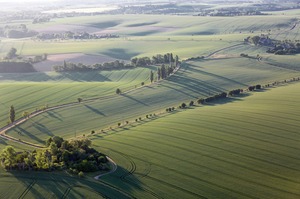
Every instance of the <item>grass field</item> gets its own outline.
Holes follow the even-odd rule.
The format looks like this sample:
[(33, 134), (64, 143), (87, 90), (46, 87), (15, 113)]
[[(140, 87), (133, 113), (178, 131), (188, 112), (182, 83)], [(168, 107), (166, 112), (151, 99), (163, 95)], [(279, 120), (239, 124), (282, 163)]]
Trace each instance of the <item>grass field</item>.
[[(36, 173), (35, 175), (15, 172), (10, 174), (1, 172), (1, 178), (7, 184), (0, 190), (1, 194), (7, 193), (8, 185), (14, 188), (15, 197), (24, 196), (24, 198), (62, 198), (100, 197), (100, 193), (104, 196), (115, 198), (234, 198), (299, 198), (300, 194), (299, 145), (300, 136), (298, 130), (300, 126), (298, 122), (300, 115), (299, 93), (293, 91), (300, 89), (300, 83), (295, 83), (236, 97), (205, 106), (195, 107), (132, 124), (114, 131), (93, 136), (92, 141), (97, 149), (104, 152), (114, 159), (119, 166), (116, 173), (103, 177), (98, 183), (88, 178), (84, 180), (68, 177), (64, 174)], [(50, 186), (55, 182), (55, 186)]]
[(110, 98), (101, 99), (90, 103), (84, 103), (77, 106), (47, 112), (29, 120), (16, 128), (7, 132), (9, 134), (20, 139), (36, 143), (43, 143), (46, 138), (53, 135), (58, 135), (70, 138), (76, 135), (88, 134), (93, 130), (100, 131), (98, 130), (112, 126), (116, 126), (118, 122), (124, 123), (127, 119), (131, 121), (139, 117), (146, 117), (144, 115), (166, 110), (164, 109), (171, 106), (178, 106), (180, 102), (186, 102), (232, 89), (241, 88), (245, 88), (253, 84), (263, 84), (298, 76), (300, 75), (297, 71), (269, 65), (255, 60), (244, 58), (216, 59), (213, 58), (205, 60), (193, 62), (184, 65), (176, 74), (166, 81), (139, 89), (120, 96), (115, 95)]
[[(15, 24), (24, 23), (31, 29), (46, 32), (84, 31), (100, 34), (119, 34), (120, 38), (112, 39), (73, 41), (36, 41), (29, 39), (1, 39), (0, 44), (0, 57), (4, 57), (10, 48), (15, 47), (21, 56), (39, 55), (45, 53), (55, 56), (98, 56), (97, 61), (102, 58), (128, 60), (136, 56), (152, 56), (156, 54), (170, 53), (177, 54), (181, 59), (211, 55), (207, 58), (183, 63), (180, 70), (169, 79), (149, 85), (150, 70), (157, 71), (157, 67), (139, 68), (128, 70), (80, 73), (75, 72), (65, 73), (45, 72), (25, 74), (0, 74), (0, 127), (7, 124), (9, 106), (14, 105), (18, 119), (24, 110), (30, 112), (47, 104), (51, 106), (77, 101), (77, 98), (100, 98), (94, 101), (84, 102), (74, 106), (45, 112), (8, 131), (8, 135), (33, 143), (42, 144), (49, 136), (58, 135), (67, 139), (83, 135), (90, 135), (91, 130), (96, 130), (97, 134), (91, 137), (94, 147), (111, 157), (118, 165), (117, 171), (96, 181), (92, 178), (95, 174), (89, 174), (84, 180), (66, 173), (26, 172), (6, 172), (0, 169), (0, 195), (6, 198), (180, 198), (300, 198), (299, 120), (300, 116), (299, 83), (290, 84), (258, 92), (245, 94), (209, 105), (178, 110), (170, 114), (164, 112), (167, 107), (176, 107), (183, 102), (187, 103), (200, 97), (205, 97), (233, 89), (246, 88), (250, 85), (265, 84), (300, 76), (299, 67), (300, 57), (296, 55), (280, 56), (265, 53), (266, 49), (249, 45), (240, 45), (247, 36), (270, 32), (273, 38), (296, 40), (299, 36), (300, 24), (290, 30), (299, 18), (299, 10), (292, 10), (283, 15), (275, 11), (273, 16), (218, 17), (132, 15), (96, 16), (56, 19), (44, 24), (33, 24), (29, 21), (14, 21)], [(17, 150), (33, 150), (29, 147), (0, 138), (0, 149), (12, 144)], [(140, 86), (141, 82), (146, 82), (146, 86), (121, 95), (115, 95), (116, 87), (126, 91)], [(241, 52), (254, 57), (259, 53), (261, 60), (240, 57)], [(129, 120), (129, 125), (109, 131), (110, 126), (114, 127)], [(150, 119), (145, 118), (146, 114), (163, 113)], [(134, 122), (140, 116), (142, 121)], [(105, 129), (105, 133), (99, 133), (101, 129)]]
[(129, 70), (94, 72), (80, 73), (75, 72), (69, 73), (42, 73), (20, 74), (1, 74), (0, 81), (1, 79), (0, 90), (1, 95), (0, 97), (1, 101), (0, 105), (2, 110), (8, 110), (0, 113), (1, 126), (5, 125), (7, 121), (7, 112), (12, 104), (15, 106), (17, 113), (17, 117), (21, 117), (23, 111), (34, 111), (35, 109), (47, 105), (52, 106), (76, 101), (79, 97), (84, 99), (88, 98), (101, 97), (113, 94), (115, 93), (116, 88), (127, 90), (135, 88), (135, 86), (140, 86), (141, 82), (149, 82), (150, 70), (156, 71), (156, 67), (150, 67), (146, 68), (138, 68)]
[(44, 32), (87, 31), (91, 33), (104, 34), (117, 34), (121, 37), (117, 39), (109, 39), (90, 41), (75, 41), (71, 40), (67, 41), (34, 41), (30, 39), (3, 39), (0, 43), (0, 57), (4, 57), (11, 47), (15, 47), (21, 55), (37, 55), (45, 53), (50, 54), (79, 53), (104, 55), (116, 59), (123, 59), (128, 60), (135, 56), (141, 56), (172, 52), (179, 55), (182, 58), (187, 58), (195, 56), (203, 55), (207, 52), (238, 43), (242, 42), (244, 38), (253, 35), (267, 34), (270, 30), (271, 36), (277, 39), (289, 39), (293, 40), (297, 39), (299, 30), (299, 24), (295, 29), (290, 30), (295, 23), (295, 19), (298, 15), (290, 15), (284, 16), (280, 15), (239, 17), (209, 17), (179, 16), (141, 15), (120, 15), (108, 16), (104, 15), (100, 17), (96, 16), (55, 19), (49, 23), (43, 24), (32, 24), (28, 21), (27, 26), (31, 29)]

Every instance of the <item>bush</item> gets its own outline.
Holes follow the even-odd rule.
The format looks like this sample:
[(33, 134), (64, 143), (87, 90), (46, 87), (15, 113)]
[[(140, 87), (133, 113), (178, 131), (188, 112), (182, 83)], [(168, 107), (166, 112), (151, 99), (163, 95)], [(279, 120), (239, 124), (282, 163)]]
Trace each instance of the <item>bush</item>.
[(78, 174), (79, 177), (82, 178), (84, 177), (84, 174), (81, 170)]
[(136, 122), (138, 122), (138, 119), (135, 119)]
[(249, 86), (248, 89), (249, 91), (253, 91), (255, 88), (255, 86)]
[(119, 128), (121, 125), (121, 123), (118, 123)]
[(258, 90), (261, 89), (261, 85), (256, 85), (255, 88), (256, 89)]
[(95, 134), (95, 131), (93, 130), (92, 129), (91, 134)]
[(139, 118), (140, 122), (142, 119), (140, 116)]
[(190, 101), (189, 106), (194, 106), (194, 101)]
[(145, 83), (143, 82), (142, 81), (141, 86), (144, 86)]
[(197, 100), (197, 103), (200, 104), (204, 104), (205, 102), (205, 100), (201, 98)]
[(181, 106), (183, 109), (186, 108), (187, 105), (184, 103), (182, 103)]

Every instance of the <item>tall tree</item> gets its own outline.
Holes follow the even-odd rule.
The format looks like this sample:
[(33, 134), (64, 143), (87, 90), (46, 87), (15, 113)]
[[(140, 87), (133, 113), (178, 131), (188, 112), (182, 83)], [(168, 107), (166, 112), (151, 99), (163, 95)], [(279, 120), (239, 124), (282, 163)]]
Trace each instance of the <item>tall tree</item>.
[(175, 60), (175, 66), (178, 67), (179, 59), (178, 55), (176, 55)]
[(152, 83), (154, 79), (154, 74), (152, 70), (150, 73), (150, 79), (151, 83)]
[(167, 77), (166, 68), (164, 64), (163, 64), (161, 68), (161, 78), (164, 79)]
[(14, 106), (12, 106), (10, 107), (9, 118), (11, 123), (13, 123), (15, 120), (15, 111)]
[(159, 81), (161, 77), (161, 69), (159, 68), (157, 68), (157, 80)]

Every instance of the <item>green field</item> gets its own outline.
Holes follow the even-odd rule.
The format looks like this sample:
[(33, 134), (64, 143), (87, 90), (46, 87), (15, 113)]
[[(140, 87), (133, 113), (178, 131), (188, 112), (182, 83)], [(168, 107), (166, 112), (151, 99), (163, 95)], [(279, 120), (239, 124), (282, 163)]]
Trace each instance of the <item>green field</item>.
[[(11, 105), (15, 106), (17, 113), (17, 118), (21, 117), (23, 112), (27, 111), (31, 112), (43, 106), (47, 105), (51, 106), (73, 102), (76, 102), (79, 97), (84, 99), (107, 96), (115, 93), (116, 88), (119, 88), (123, 90), (127, 90), (135, 88), (136, 86), (140, 86), (141, 82), (149, 83), (150, 70), (156, 71), (156, 67), (149, 67), (147, 68), (138, 68), (129, 70), (94, 72), (79, 73), (75, 72), (67, 73), (42, 73), (20, 74), (1, 74), (0, 81), (1, 79), (0, 90), (1, 95), (0, 97), (1, 101), (0, 105), (2, 110), (8, 110)], [(5, 111), (0, 113), (1, 126), (5, 125), (7, 121), (7, 111)]]
[[(268, 16), (214, 17), (153, 15), (107, 15), (61, 18), (52, 19), (50, 23), (32, 24), (31, 20), (14, 20), (11, 24), (25, 23), (29, 29), (45, 32), (85, 31), (102, 34), (118, 34), (121, 38), (93, 40), (42, 41), (30, 39), (14, 39), (0, 38), (0, 59), (14, 46), (20, 56), (65, 54), (66, 58), (73, 53), (79, 54), (83, 64), (85, 55), (108, 57), (114, 59), (128, 60), (137, 56), (152, 56), (157, 54), (172, 53), (179, 56), (183, 62), (180, 69), (172, 76), (165, 80), (153, 84), (149, 82), (150, 71), (157, 72), (157, 66), (115, 71), (69, 72), (62, 73), (50, 72), (42, 72), (23, 74), (0, 74), (0, 127), (7, 125), (9, 108), (12, 104), (16, 110), (16, 117), (20, 118), (24, 111), (32, 112), (46, 105), (53, 106), (74, 102), (83, 97), (83, 102), (66, 107), (45, 112), (7, 131), (8, 135), (27, 142), (43, 145), (46, 139), (55, 135), (70, 139), (84, 135), (89, 137), (93, 142), (93, 147), (112, 158), (118, 165), (117, 171), (101, 178), (97, 181), (92, 178), (99, 173), (86, 174), (85, 178), (73, 176), (66, 172), (8, 172), (1, 169), (0, 198), (175, 198), (300, 198), (300, 145), (299, 123), (300, 115), (300, 83), (281, 84), (280, 86), (249, 93), (202, 106), (197, 105), (184, 110), (176, 108), (183, 102), (187, 104), (191, 101), (236, 89), (244, 89), (251, 85), (263, 85), (300, 76), (300, 55), (275, 55), (266, 53), (267, 48), (243, 44), (244, 37), (270, 33), (270, 37), (282, 40), (299, 40), (299, 9), (285, 12), (273, 12)], [(17, 150), (34, 150), (29, 146), (6, 140), (0, 136), (0, 149), (12, 144)], [(164, 110), (169, 107), (175, 107), (176, 111), (168, 113)], [(127, 92), (120, 95), (115, 94), (117, 88)], [(184, 60), (205, 55), (204, 59)], [(146, 120), (146, 115), (155, 113), (157, 115)], [(125, 124), (128, 120), (128, 125), (117, 128), (118, 123)], [(248, 54), (251, 58), (240, 57), (241, 53)], [(0, 26), (5, 26), (7, 22), (0, 22)], [(142, 121), (134, 121), (141, 116)], [(91, 135), (92, 130), (96, 131), (95, 135)], [(146, 85), (141, 87), (143, 81)]]
[[(79, 198), (99, 192), (108, 197), (133, 198), (172, 198), (176, 197), (185, 198), (299, 198), (300, 194), (299, 168), (300, 160), (298, 156), (300, 150), (299, 143), (300, 138), (298, 130), (300, 126), (298, 122), (300, 115), (299, 93), (293, 91), (300, 89), (300, 83), (278, 87), (253, 93), (249, 93), (209, 105), (191, 108), (126, 126), (115, 131), (93, 136), (92, 141), (97, 149), (106, 153), (115, 160), (119, 167), (116, 173), (104, 177), (97, 183), (90, 179), (80, 180), (62, 175), (50, 174), (37, 174), (28, 176), (17, 172), (11, 174), (1, 173), (2, 179), (10, 185), (18, 185), (14, 188), (16, 198), (25, 192), (25, 198), (36, 198), (52, 196), (59, 198), (71, 188), (66, 198)], [(7, 186), (2, 189), (1, 193), (7, 193)], [(103, 187), (103, 183), (110, 184), (109, 188)], [(56, 186), (50, 186), (55, 182)], [(90, 189), (96, 191), (91, 193)]]
[[(49, 23), (43, 24), (32, 24), (28, 21), (26, 24), (31, 29), (44, 32), (48, 32), (82, 31), (89, 31), (104, 34), (111, 33), (121, 35), (118, 39), (106, 39), (90, 41), (89, 40), (77, 41), (34, 41), (30, 39), (5, 39), (0, 42), (0, 57), (4, 56), (11, 47), (15, 47), (21, 55), (38, 55), (44, 53), (53, 54), (72, 53), (76, 53), (80, 52), (88, 54), (95, 54), (106, 55), (116, 59), (123, 59), (128, 60), (135, 56), (141, 56), (172, 52), (179, 55), (182, 58), (187, 58), (195, 56), (204, 55), (208, 52), (231, 45), (242, 42), (244, 38), (253, 35), (267, 34), (271, 30), (270, 35), (277, 39), (289, 39), (294, 40), (298, 38), (299, 26), (290, 31), (295, 22), (296, 15), (279, 16), (281, 15), (237, 17), (209, 17), (179, 16), (141, 15), (110, 15), (82, 17), (55, 19)], [(18, 20), (14, 22), (18, 25)]]
[(147, 114), (163, 111), (168, 107), (173, 106), (177, 107), (181, 102), (187, 102), (203, 97), (238, 88), (246, 88), (250, 85), (259, 83), (264, 84), (299, 76), (300, 73), (294, 70), (287, 69), (270, 65), (250, 59), (245, 58), (215, 59), (210, 59), (183, 64), (182, 68), (173, 76), (166, 81), (139, 89), (120, 96), (116, 95), (111, 97), (81, 104), (75, 107), (71, 107), (50, 111), (31, 119), (8, 132), (9, 135), (28, 141), (41, 144), (48, 137), (54, 135), (58, 135), (70, 138), (79, 135), (88, 134), (93, 130), (99, 131), (110, 126), (116, 126), (118, 122), (124, 123), (127, 120), (132, 121), (139, 117), (143, 117)]

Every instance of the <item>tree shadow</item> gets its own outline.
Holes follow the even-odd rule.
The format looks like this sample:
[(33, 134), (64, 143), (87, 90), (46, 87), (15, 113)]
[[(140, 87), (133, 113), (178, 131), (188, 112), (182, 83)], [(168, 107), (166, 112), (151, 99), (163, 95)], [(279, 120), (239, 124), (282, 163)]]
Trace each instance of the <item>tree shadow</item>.
[(90, 106), (85, 104), (84, 106), (93, 112), (99, 115), (105, 116), (106, 118), (106, 115), (97, 109), (94, 108)]
[(130, 60), (133, 57), (137, 56), (140, 53), (130, 53), (126, 50), (121, 48), (112, 48), (110, 49), (105, 50), (107, 51), (101, 52), (101, 53), (108, 56), (112, 57), (116, 59)]
[(53, 111), (47, 111), (46, 113), (52, 118), (54, 118), (60, 121), (64, 121), (60, 118), (62, 117), (57, 113), (56, 113)]
[(64, 78), (74, 81), (79, 82), (98, 82), (111, 81), (110, 79), (100, 74), (99, 71), (95, 71), (93, 72), (61, 72), (60, 75)]
[(149, 105), (145, 103), (130, 96), (126, 94), (123, 94), (121, 95), (132, 100), (136, 102), (145, 106), (149, 106)]
[(36, 142), (44, 144), (45, 142), (46, 141), (42, 140), (29, 132), (28, 131), (24, 129), (19, 126), (17, 126), (15, 130), (16, 131), (20, 133), (21, 135), (24, 134), (23, 137), (24, 135), (29, 137), (31, 140), (35, 140)]

